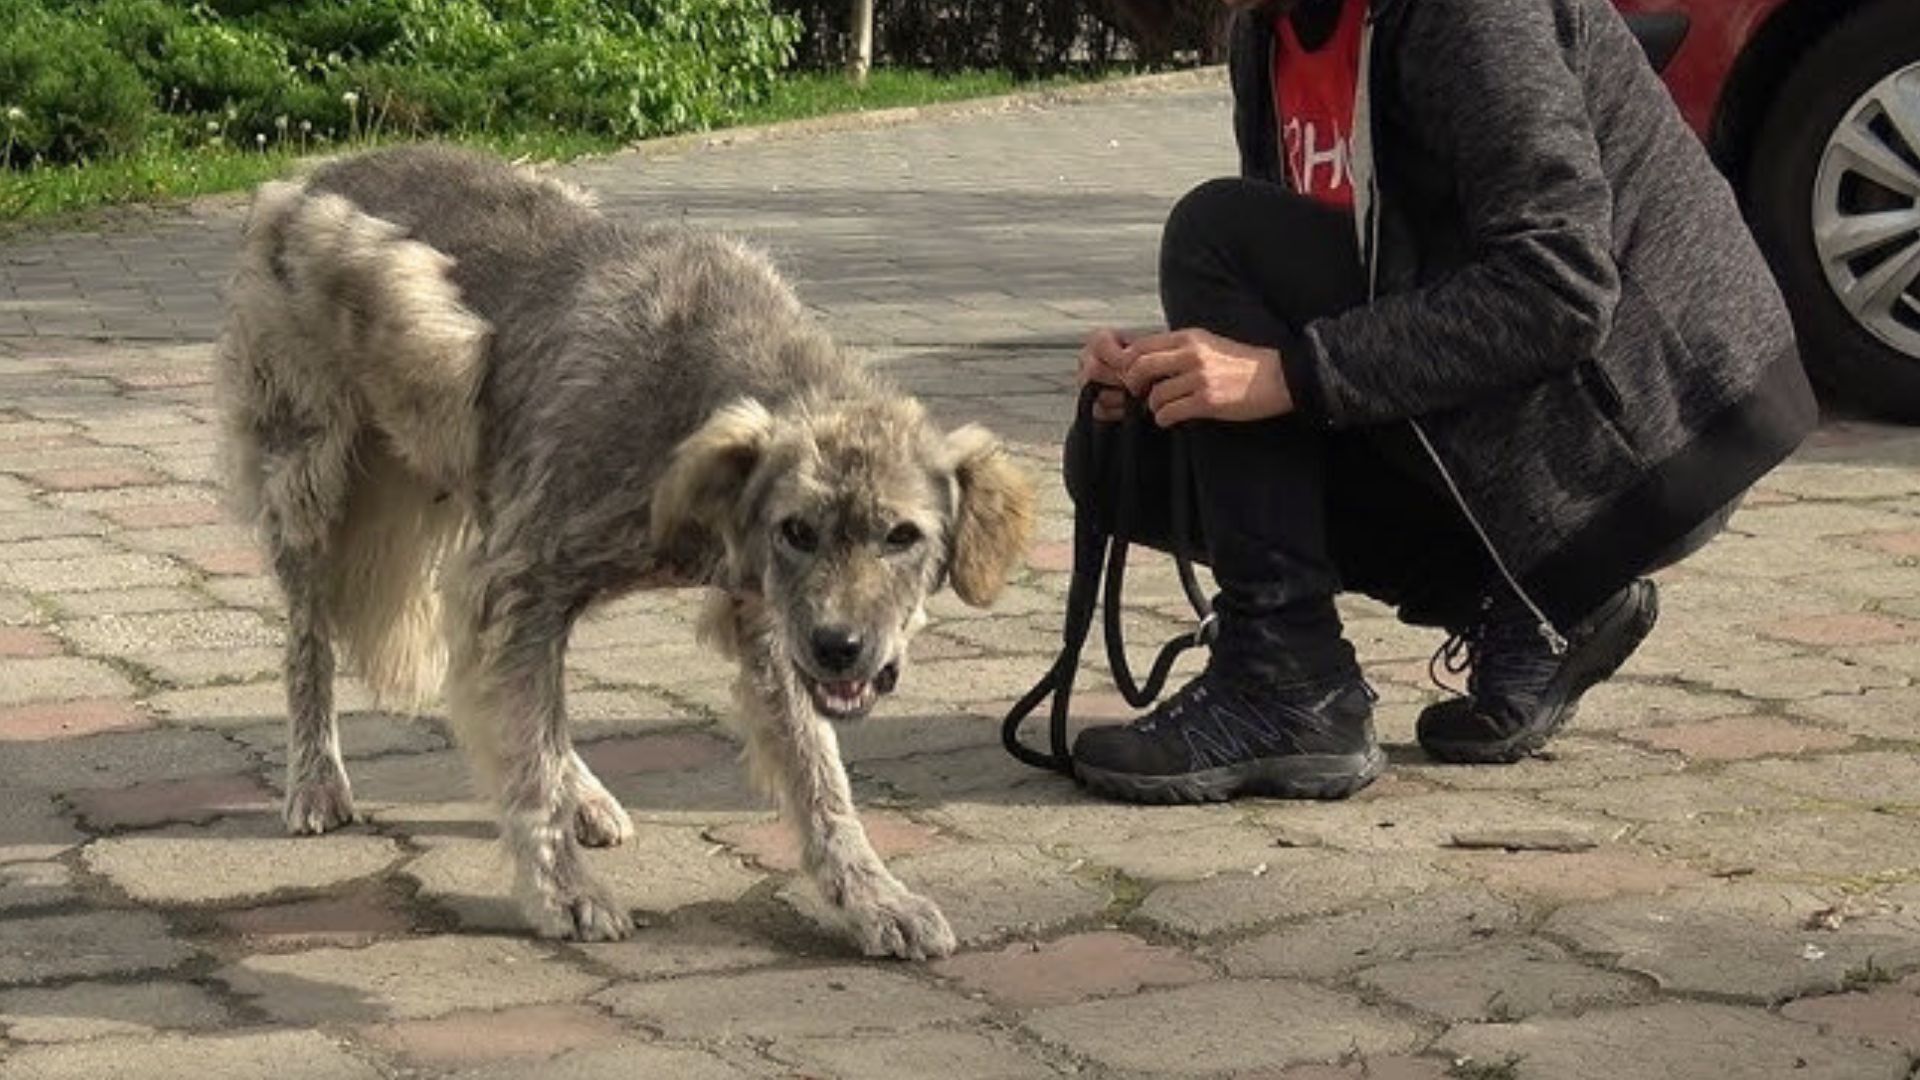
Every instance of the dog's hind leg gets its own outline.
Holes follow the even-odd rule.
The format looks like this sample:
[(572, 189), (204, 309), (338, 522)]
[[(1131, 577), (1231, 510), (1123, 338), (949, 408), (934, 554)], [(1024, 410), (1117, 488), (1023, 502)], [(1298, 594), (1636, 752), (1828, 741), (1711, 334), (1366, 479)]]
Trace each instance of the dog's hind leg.
[(731, 628), (706, 627), (739, 647), (742, 667), (735, 686), (737, 722), (745, 739), (747, 763), (757, 783), (775, 797), (800, 840), (803, 865), (826, 901), (845, 922), (866, 955), (924, 959), (950, 955), (957, 942), (945, 917), (933, 902), (910, 891), (891, 874), (873, 848), (858, 817), (833, 728), (814, 713), (803, 689), (795, 684), (791, 665), (777, 656), (764, 633), (756, 633), (748, 621), (759, 616), (741, 608), (755, 601), (735, 601), (726, 615), (710, 609), (708, 619), (740, 620)]
[(579, 838), (580, 778), (593, 775), (578, 769), (568, 740), (563, 695), (565, 646), (569, 617), (542, 604), (538, 589), (499, 582), (475, 568), (478, 556), (468, 551), (454, 562), (445, 587), (451, 660), (446, 686), (451, 719), (483, 782), (491, 789), (501, 813), (503, 838), (515, 866), (517, 900), (540, 936), (592, 941), (624, 939), (631, 930), (631, 919), (588, 868)]
[(271, 543), (275, 571), (287, 597), (288, 625), (284, 662), (289, 728), (285, 814), (287, 828), (295, 834), (322, 833), (351, 822), (355, 816), (351, 788), (341, 757), (333, 705), (334, 654), (327, 610), (325, 576), (314, 553), (289, 546), (276, 539)]

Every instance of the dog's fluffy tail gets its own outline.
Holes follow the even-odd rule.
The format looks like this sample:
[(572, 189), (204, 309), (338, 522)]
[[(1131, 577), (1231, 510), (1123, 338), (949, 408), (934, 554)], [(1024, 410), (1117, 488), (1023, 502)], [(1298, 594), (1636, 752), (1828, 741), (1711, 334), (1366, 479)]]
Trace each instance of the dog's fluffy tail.
[(459, 536), (478, 445), (477, 395), (483, 369), (487, 324), (464, 305), (448, 274), (451, 258), (339, 196), (294, 183), (265, 184), (253, 203), (239, 268), (229, 290), (229, 322), (220, 348), (221, 388), (226, 424), (223, 452), (229, 497), (241, 517), (259, 526), (275, 558), (289, 549), (312, 557), (286, 560), (322, 574), (330, 628), (382, 702), (415, 706), (434, 696), (446, 663), (435, 581), (438, 565)]

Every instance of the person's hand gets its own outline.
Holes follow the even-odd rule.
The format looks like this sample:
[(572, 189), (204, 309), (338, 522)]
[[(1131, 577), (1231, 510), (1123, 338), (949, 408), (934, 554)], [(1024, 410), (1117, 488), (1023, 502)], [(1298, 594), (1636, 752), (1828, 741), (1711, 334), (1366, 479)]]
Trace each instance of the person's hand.
[(1124, 417), (1126, 393), (1121, 364), (1130, 338), (1124, 331), (1102, 328), (1090, 332), (1079, 355), (1077, 373), (1078, 385), (1083, 388), (1090, 383), (1106, 387), (1096, 396), (1092, 409), (1093, 419), (1102, 422), (1116, 422)]
[(1247, 422), (1291, 413), (1294, 405), (1276, 349), (1243, 344), (1203, 330), (1187, 329), (1139, 337), (1126, 346), (1117, 365), (1129, 394), (1144, 399), (1159, 426), (1168, 427), (1196, 418)]

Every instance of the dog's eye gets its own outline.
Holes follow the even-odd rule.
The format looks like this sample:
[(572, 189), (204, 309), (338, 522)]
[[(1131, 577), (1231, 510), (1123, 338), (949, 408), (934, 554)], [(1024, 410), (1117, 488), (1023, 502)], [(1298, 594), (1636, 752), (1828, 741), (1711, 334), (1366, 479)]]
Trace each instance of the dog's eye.
[(923, 537), (923, 532), (918, 526), (910, 522), (901, 522), (893, 527), (885, 536), (885, 545), (889, 550), (902, 551), (917, 545)]
[(796, 517), (790, 517), (781, 522), (779, 527), (781, 537), (791, 548), (804, 553), (811, 553), (817, 549), (819, 539), (816, 530), (808, 523)]

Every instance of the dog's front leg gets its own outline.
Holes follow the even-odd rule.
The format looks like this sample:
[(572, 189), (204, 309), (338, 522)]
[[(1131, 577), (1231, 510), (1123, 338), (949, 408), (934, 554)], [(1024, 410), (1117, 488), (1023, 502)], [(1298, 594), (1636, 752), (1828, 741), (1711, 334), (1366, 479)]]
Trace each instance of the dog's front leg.
[(871, 845), (856, 813), (834, 730), (814, 713), (802, 690), (794, 684), (790, 667), (761, 642), (749, 638), (735, 691), (750, 765), (756, 779), (779, 800), (784, 815), (799, 834), (803, 864), (825, 899), (844, 920), (867, 955), (923, 959), (948, 955), (955, 949), (955, 937), (940, 909), (931, 901), (910, 891), (889, 872)]

